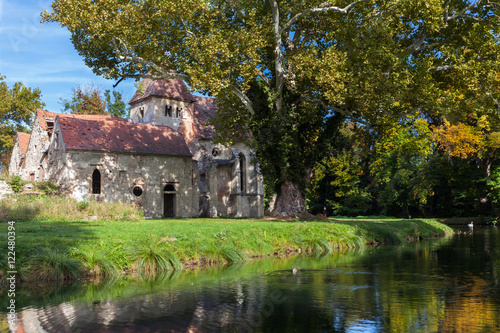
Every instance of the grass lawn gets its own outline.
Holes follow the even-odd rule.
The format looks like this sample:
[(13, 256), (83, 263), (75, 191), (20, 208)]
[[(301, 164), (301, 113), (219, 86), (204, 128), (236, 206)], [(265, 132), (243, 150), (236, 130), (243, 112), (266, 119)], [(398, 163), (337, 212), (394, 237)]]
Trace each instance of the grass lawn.
[[(453, 229), (429, 219), (416, 219), (408, 220), (398, 219), (346, 218), (307, 222), (296, 221), (290, 222), (259, 219), (201, 219), (162, 219), (126, 221), (102, 221), (64, 222), (52, 221), (15, 223), (16, 241), (16, 265), (21, 268), (22, 279), (69, 279), (86, 275), (108, 275), (132, 270), (150, 273), (160, 270), (179, 269), (187, 265), (198, 264), (202, 265), (245, 261), (252, 257), (280, 255), (297, 252), (328, 253), (339, 249), (364, 247), (368, 244), (399, 244), (418, 238), (426, 238), (451, 233)], [(54, 270), (74, 269), (74, 274), (54, 276)], [(7, 223), (0, 223), (1, 235), (7, 234)], [(2, 251), (7, 252), (7, 240), (4, 236)], [(2, 267), (3, 274), (8, 269)]]

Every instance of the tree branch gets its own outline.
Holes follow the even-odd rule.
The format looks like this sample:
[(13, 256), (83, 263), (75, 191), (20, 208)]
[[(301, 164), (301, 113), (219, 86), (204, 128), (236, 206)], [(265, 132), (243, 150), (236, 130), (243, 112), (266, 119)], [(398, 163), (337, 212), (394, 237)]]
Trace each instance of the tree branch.
[(430, 69), (430, 71), (435, 72), (449, 70), (453, 69), (456, 67), (453, 65), (442, 65), (444, 66), (439, 66), (432, 69)]
[(173, 72), (169, 69), (165, 69), (159, 66), (155, 63), (138, 56), (123, 55), (120, 50), (116, 42), (118, 40), (124, 49), (126, 53), (129, 53), (127, 47), (125, 43), (119, 39), (113, 37), (113, 44), (117, 57), (123, 62), (130, 62), (143, 64), (153, 68), (161, 75), (148, 74), (134, 75), (122, 75), (122, 77), (135, 78), (146, 78), (157, 79), (170, 78), (183, 80), (189, 82), (191, 77), (189, 75)]
[(478, 1), (466, 7), (461, 11), (457, 14), (452, 16), (448, 16), (448, 10), (445, 11), (445, 23), (447, 23), (449, 21), (464, 17), (468, 17), (470, 18), (477, 19), (470, 16), (465, 15), (466, 12), (472, 9), (482, 2), (482, 0), (478, 0)]
[(184, 19), (181, 18), (182, 23), (184, 27), (184, 29), (188, 35), (190, 35), (196, 39), (196, 40), (198, 39), (196, 35), (196, 33), (195, 35), (192, 31), (191, 32), (188, 28), (184, 20)]
[(230, 84), (232, 85), (229, 86), (231, 90), (240, 100), (245, 106), (251, 114), (252, 115), (256, 114), (253, 108), (253, 104), (252, 102), (245, 93), (244, 93), (238, 88), (234, 85)]
[(343, 8), (332, 6), (327, 7), (331, 2), (326, 2), (320, 5), (320, 7), (314, 8), (309, 8), (296, 15), (292, 18), (279, 30), (279, 34), (282, 34), (286, 30), (290, 28), (296, 21), (308, 14), (311, 13), (321, 12), (334, 11), (342, 13), (346, 13), (354, 6), (359, 3), (369, 1), (367, 0), (359, 0), (354, 2)]

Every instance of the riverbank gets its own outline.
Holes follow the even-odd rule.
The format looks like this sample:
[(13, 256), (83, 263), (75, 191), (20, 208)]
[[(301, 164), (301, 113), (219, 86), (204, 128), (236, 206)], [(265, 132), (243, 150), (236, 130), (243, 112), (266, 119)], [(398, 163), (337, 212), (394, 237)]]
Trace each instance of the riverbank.
[[(15, 222), (15, 234), (16, 265), (21, 281), (37, 281), (70, 280), (87, 277), (98, 277), (128, 273), (151, 274), (158, 271), (179, 270), (184, 268), (228, 263), (243, 262), (255, 257), (281, 256), (293, 253), (329, 253), (340, 249), (359, 248), (372, 244), (399, 244), (418, 239), (442, 236), (453, 232), (451, 228), (430, 219), (375, 219), (371, 218), (341, 219), (326, 219), (319, 221), (272, 221), (261, 219), (167, 219), (132, 221), (32, 222)], [(3, 237), (2, 257), (7, 258), (7, 237)], [(0, 223), (1, 235), (7, 235), (7, 223)], [(2, 276), (8, 269), (5, 260), (1, 266)]]

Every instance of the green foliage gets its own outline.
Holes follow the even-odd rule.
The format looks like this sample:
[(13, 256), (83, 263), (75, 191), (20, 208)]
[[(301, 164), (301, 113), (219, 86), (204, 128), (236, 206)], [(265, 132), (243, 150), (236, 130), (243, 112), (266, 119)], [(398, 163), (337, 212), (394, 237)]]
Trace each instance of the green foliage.
[(11, 187), (14, 193), (18, 193), (22, 192), (23, 188), (23, 184), (24, 186), (26, 183), (25, 181), (21, 180), (21, 179), (18, 175), (14, 176), (8, 181), (8, 183)]
[[(112, 116), (124, 118), (128, 118), (130, 114), (130, 107), (127, 107), (125, 103), (122, 99), (122, 94), (116, 90), (111, 92), (108, 88), (104, 93), (105, 100), (106, 104), (106, 109), (108, 113)], [(112, 92), (112, 97), (111, 95)]]
[(8, 164), (14, 144), (14, 137), (17, 132), (28, 132), (32, 122), (36, 109), (41, 108), (45, 106), (41, 99), (41, 91), (37, 88), (33, 89), (25, 86), (20, 82), (16, 82), (11, 88), (4, 81), (5, 77), (0, 75), (0, 169), (2, 169)]
[(311, 209), (320, 213), (323, 207), (328, 207), (328, 211), (336, 215), (340, 215), (355, 216), (367, 211), (371, 205), (371, 196), (366, 187), (362, 187), (362, 181), (363, 171), (361, 162), (354, 152), (344, 150), (334, 156), (325, 159), (316, 165), (310, 184), (309, 191)]
[(85, 87), (79, 86), (73, 88), (73, 96), (69, 99), (61, 99), (61, 103), (63, 107), (63, 111), (67, 113), (76, 114), (103, 115), (109, 115), (119, 117), (128, 117), (130, 110), (122, 99), (122, 94), (117, 91), (111, 91), (108, 89), (103, 92), (101, 88), (96, 85), (83, 86)]
[(81, 200), (76, 203), (76, 208), (81, 212), (87, 209), (90, 205), (90, 201), (88, 200)]
[(408, 206), (413, 205), (420, 208), (424, 207), (428, 200), (433, 194), (431, 184), (426, 183), (426, 176), (423, 171), (432, 153), (432, 138), (427, 122), (418, 119), (406, 124), (395, 124), (384, 133), (378, 137), (370, 170), (374, 178), (379, 196), (378, 200), (380, 205), (384, 207), (384, 211), (393, 212), (395, 207), (399, 207), (405, 209), (408, 215)]
[(56, 195), (60, 194), (60, 187), (56, 182), (52, 180), (48, 180), (48, 181), (39, 182), (35, 183), (35, 189), (41, 191), (46, 195)]
[(490, 189), (488, 195), (492, 202), (496, 204), (500, 204), (500, 166), (495, 166), (492, 171), (490, 176), (486, 180), (486, 184)]
[(70, 280), (75, 280), (81, 276), (82, 269), (78, 261), (70, 257), (65, 253), (59, 250), (55, 250), (44, 248), (37, 249), (37, 253), (30, 257), (22, 273), (23, 280), (46, 282), (62, 282)]
[(90, 85), (85, 87), (79, 86), (73, 88), (73, 96), (69, 99), (61, 99), (60, 103), (62, 104), (64, 112), (74, 114), (78, 114), (101, 115), (108, 113), (106, 109), (106, 104), (102, 97), (102, 91), (98, 86), (94, 85)]

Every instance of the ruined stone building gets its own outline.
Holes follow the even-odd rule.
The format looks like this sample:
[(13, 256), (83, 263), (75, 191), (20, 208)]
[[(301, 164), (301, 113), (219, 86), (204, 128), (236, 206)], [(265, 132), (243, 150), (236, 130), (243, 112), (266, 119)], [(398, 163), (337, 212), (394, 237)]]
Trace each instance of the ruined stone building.
[(110, 116), (59, 114), (37, 109), (31, 134), (17, 133), (8, 173), (32, 181), (54, 180), (60, 185), (64, 193), (78, 200), (90, 198), (107, 202), (135, 203), (143, 208), (146, 216), (161, 217), (225, 216), (242, 217), (257, 217), (263, 215), (263, 188), (262, 177), (257, 166), (253, 163), (251, 149), (241, 142), (229, 147), (214, 143), (215, 130), (206, 123), (215, 116), (216, 110), (213, 98), (195, 96), (190, 93), (182, 80), (145, 81), (130, 101), (131, 113), (129, 120)]

